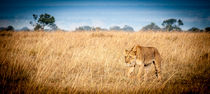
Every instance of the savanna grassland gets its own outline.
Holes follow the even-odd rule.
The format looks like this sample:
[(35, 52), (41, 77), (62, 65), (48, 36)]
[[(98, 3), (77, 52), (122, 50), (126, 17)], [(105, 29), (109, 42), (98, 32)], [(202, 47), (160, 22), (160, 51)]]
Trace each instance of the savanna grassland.
[[(115, 93), (113, 94), (120, 93), (171, 93), (210, 93), (210, 35), (209, 33), (171, 32), (137, 32), (133, 33), (125, 32), (61, 32), (0, 32), (0, 94), (9, 93)], [(131, 78), (127, 76), (128, 67), (124, 63), (124, 57), (123, 53), (125, 49), (128, 49), (137, 44), (144, 46), (152, 46), (158, 49), (163, 59), (162, 64), (162, 80), (158, 82), (154, 73), (154, 68), (151, 66), (147, 66), (149, 75), (147, 80), (143, 81), (135, 77)]]

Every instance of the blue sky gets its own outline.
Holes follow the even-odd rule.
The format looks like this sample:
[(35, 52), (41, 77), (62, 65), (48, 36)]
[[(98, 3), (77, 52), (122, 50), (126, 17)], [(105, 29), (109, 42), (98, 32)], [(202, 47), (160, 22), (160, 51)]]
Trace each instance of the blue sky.
[(34, 14), (49, 13), (55, 17), (57, 26), (62, 29), (69, 30), (73, 30), (77, 27), (82, 25), (97, 26), (104, 28), (108, 28), (116, 25), (120, 26), (129, 25), (133, 27), (137, 31), (141, 29), (144, 26), (153, 22), (154, 22), (162, 28), (161, 24), (164, 19), (174, 18), (183, 20), (184, 24), (181, 28), (186, 30), (192, 27), (197, 27), (202, 29), (210, 25), (210, 0), (151, 0), (1, 0), (0, 7), (1, 11), (0, 16), (0, 27), (4, 27), (10, 25), (14, 26), (17, 29), (27, 26), (27, 27), (32, 28), (32, 26), (28, 23), (33, 20), (31, 15)]

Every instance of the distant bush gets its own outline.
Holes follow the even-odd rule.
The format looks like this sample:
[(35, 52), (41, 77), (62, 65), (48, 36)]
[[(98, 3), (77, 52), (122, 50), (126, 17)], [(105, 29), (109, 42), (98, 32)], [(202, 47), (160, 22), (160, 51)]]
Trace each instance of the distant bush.
[(127, 31), (134, 31), (134, 29), (130, 26), (126, 25), (120, 30)]
[(161, 29), (159, 26), (152, 22), (151, 24), (150, 22), (150, 24), (143, 27), (142, 30), (145, 31), (151, 30), (154, 31), (162, 30)]
[(110, 27), (110, 30), (117, 31), (134, 31), (134, 30), (131, 26), (125, 25), (125, 26), (121, 28), (120, 26), (114, 26)]
[(6, 28), (4, 27), (0, 27), (0, 31), (6, 31)]
[(0, 31), (14, 31), (15, 30), (13, 26), (9, 25), (8, 27), (0, 27)]
[(210, 27), (206, 27), (205, 30), (206, 32), (210, 32)]
[(187, 31), (195, 32), (199, 32), (200, 30), (200, 29), (196, 27), (193, 27), (191, 28)]
[(92, 30), (97, 31), (107, 31), (107, 29), (106, 28), (96, 27), (94, 29), (94, 26)]
[(111, 29), (109, 30), (120, 31), (121, 30), (120, 26), (113, 26), (109, 28)]
[(7, 31), (14, 31), (14, 27), (12, 26), (8, 26), (7, 29)]
[(74, 30), (77, 31), (107, 31), (107, 29), (105, 28), (98, 27), (84, 26), (80, 26)]
[(92, 27), (88, 26), (81, 26), (77, 28), (76, 27), (76, 31), (91, 31), (92, 29)]

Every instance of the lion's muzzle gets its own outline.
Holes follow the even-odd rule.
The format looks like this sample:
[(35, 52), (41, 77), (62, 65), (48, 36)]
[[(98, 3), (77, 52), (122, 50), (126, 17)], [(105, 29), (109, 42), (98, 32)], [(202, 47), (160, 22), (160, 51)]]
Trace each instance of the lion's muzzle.
[(129, 64), (130, 63), (126, 63), (126, 66), (131, 67), (135, 66), (135, 61), (133, 61), (133, 62)]

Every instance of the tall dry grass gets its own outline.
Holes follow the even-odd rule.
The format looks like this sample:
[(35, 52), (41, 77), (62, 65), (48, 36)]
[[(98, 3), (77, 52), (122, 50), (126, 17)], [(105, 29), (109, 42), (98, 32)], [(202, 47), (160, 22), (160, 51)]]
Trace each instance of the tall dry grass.
[[(194, 33), (174, 32), (170, 33), (166, 32), (137, 32), (133, 33), (121, 32), (0, 32), (0, 89), (1, 93), (115, 93), (190, 93), (209, 93), (210, 75), (210, 33)], [(130, 78), (126, 75), (128, 68), (124, 64), (123, 50), (128, 49), (137, 44), (144, 46), (152, 46), (158, 48), (159, 51), (163, 59), (162, 66), (162, 81), (158, 82), (154, 74), (154, 69), (151, 65), (147, 67), (149, 74), (146, 81), (142, 81), (136, 77)]]

